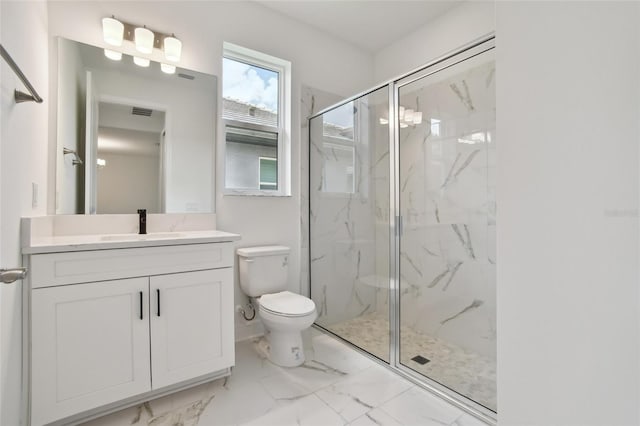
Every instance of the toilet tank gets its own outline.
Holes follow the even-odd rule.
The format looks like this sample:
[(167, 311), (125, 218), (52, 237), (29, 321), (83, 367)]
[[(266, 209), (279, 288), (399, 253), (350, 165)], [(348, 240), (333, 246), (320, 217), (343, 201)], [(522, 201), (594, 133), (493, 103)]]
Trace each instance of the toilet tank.
[(245, 294), (250, 297), (258, 297), (265, 294), (276, 293), (287, 289), (289, 247), (281, 246), (260, 246), (243, 248), (237, 250), (239, 262), (239, 275), (240, 287)]

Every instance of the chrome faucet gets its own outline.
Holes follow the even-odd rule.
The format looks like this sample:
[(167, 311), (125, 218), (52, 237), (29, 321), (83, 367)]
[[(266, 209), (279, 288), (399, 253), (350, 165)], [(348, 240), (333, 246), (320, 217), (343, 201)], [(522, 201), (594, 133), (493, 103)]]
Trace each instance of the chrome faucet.
[(147, 219), (146, 214), (146, 209), (138, 209), (139, 219), (139, 234), (146, 234), (146, 225)]

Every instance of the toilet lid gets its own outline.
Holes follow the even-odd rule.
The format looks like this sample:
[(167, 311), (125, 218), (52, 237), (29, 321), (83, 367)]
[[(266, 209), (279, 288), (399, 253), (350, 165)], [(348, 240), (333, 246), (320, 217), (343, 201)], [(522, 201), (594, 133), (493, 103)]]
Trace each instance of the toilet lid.
[(309, 314), (315, 310), (315, 303), (309, 298), (287, 291), (276, 293), (263, 295), (260, 299), (260, 308), (278, 314), (293, 316), (300, 316)]

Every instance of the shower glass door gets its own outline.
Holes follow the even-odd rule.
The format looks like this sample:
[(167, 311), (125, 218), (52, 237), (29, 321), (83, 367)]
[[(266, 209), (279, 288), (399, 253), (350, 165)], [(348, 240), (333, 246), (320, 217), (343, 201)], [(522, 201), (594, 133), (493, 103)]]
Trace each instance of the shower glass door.
[(494, 42), (491, 36), (460, 49), (457, 54), (435, 61), (422, 69), (320, 112), (309, 119), (309, 252), (310, 292), (319, 316), (315, 324), (387, 363), (394, 371), (412, 379), (481, 418), (495, 421), (496, 403), (496, 324), (495, 169), (496, 163)]
[(397, 361), (401, 369), (427, 377), (441, 386), (462, 395), (495, 412), (496, 407), (496, 312), (495, 185), (496, 145), (495, 122), (495, 64), (491, 50), (463, 60), (455, 59), (432, 70), (412, 75), (396, 83), (397, 111), (397, 197), (402, 226), (399, 242), (398, 272), (399, 330)]
[(389, 362), (389, 251), (390, 237), (389, 214), (390, 210), (389, 193), (390, 170), (389, 165), (389, 126), (380, 123), (382, 116), (388, 122), (389, 90), (386, 86), (345, 103), (310, 119), (310, 213), (309, 217), (310, 235), (310, 266), (311, 296), (316, 304), (318, 315), (317, 324), (386, 362)]

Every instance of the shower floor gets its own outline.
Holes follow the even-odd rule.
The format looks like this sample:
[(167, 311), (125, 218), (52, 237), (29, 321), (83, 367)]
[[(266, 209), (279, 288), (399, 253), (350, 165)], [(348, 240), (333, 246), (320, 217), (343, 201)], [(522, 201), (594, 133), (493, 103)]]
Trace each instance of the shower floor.
[[(495, 360), (472, 352), (439, 338), (420, 333), (408, 327), (402, 327), (400, 356), (401, 364), (443, 385), (492, 410), (497, 412), (496, 391), (496, 367)], [(326, 327), (334, 333), (363, 349), (384, 360), (389, 360), (389, 338), (388, 315), (378, 313), (370, 313), (362, 316)], [(422, 365), (411, 358), (422, 356), (430, 361)]]

